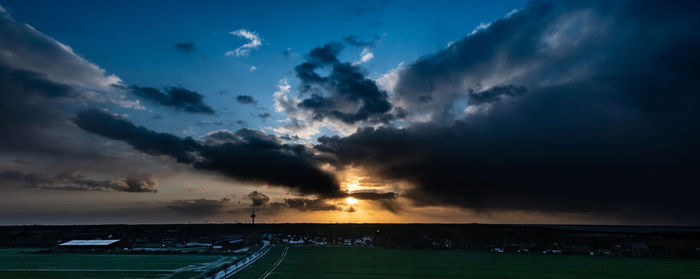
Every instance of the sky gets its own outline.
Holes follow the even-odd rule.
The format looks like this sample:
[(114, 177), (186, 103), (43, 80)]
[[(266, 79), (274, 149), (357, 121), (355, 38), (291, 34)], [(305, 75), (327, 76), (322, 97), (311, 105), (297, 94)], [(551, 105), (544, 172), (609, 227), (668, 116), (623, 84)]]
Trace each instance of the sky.
[(391, 222), (683, 225), (700, 225), (700, 175), (700, 81), (697, 68), (700, 63), (700, 5), (692, 2), (644, 1), (262, 1), (247, 3), (225, 1), (0, 1), (0, 224), (76, 224), (247, 222), (253, 209), (259, 222)]

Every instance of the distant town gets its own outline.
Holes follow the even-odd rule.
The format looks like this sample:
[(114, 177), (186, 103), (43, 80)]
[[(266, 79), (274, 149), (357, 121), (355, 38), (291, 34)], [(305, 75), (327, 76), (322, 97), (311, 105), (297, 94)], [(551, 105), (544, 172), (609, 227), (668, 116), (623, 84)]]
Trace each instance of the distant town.
[(0, 227), (0, 247), (43, 247), (46, 252), (88, 251), (93, 252), (130, 253), (245, 253), (259, 249), (265, 240), (272, 244), (322, 246), (344, 246), (398, 248), (471, 250), (498, 253), (513, 253), (570, 254), (600, 256), (700, 258), (700, 228), (678, 227), (592, 226), (499, 225), (465, 224), (205, 224), (177, 224), (173, 225), (33, 226), (20, 226)]

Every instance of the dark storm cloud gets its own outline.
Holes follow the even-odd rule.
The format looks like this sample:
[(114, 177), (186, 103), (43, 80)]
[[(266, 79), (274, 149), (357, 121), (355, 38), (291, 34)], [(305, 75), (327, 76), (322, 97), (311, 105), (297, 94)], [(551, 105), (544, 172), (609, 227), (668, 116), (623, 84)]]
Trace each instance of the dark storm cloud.
[(158, 133), (141, 126), (136, 126), (130, 122), (119, 118), (99, 110), (94, 109), (78, 112), (73, 122), (83, 130), (116, 140), (124, 141), (139, 150), (152, 155), (167, 155), (172, 157), (183, 163), (192, 163), (195, 159), (192, 153), (198, 149), (200, 145), (190, 137), (183, 139), (168, 133)]
[[(123, 92), (109, 85), (120, 83), (119, 77), (107, 74), (105, 70), (77, 55), (67, 46), (43, 34), (29, 25), (14, 20), (5, 11), (0, 11), (0, 61), (0, 145), (1, 169), (11, 168), (42, 184), (27, 184), (36, 188), (60, 190), (107, 191), (154, 191), (156, 184), (149, 184), (147, 180), (122, 176), (126, 173), (134, 173), (134, 163), (129, 161), (128, 156), (133, 154), (121, 152), (120, 148), (107, 149), (90, 139), (90, 135), (77, 128), (70, 120), (73, 116), (75, 109), (86, 105), (138, 107), (137, 103), (124, 99)], [(94, 172), (122, 178), (107, 180), (93, 179)], [(13, 158), (20, 158), (33, 164), (11, 163)], [(143, 172), (145, 167), (141, 166), (135, 172)], [(57, 177), (56, 173), (67, 174)]]
[(233, 133), (222, 131), (211, 134), (207, 137), (223, 137), (222, 133), (230, 138), (218, 144), (204, 145), (197, 151), (202, 158), (194, 163), (195, 168), (207, 170), (214, 170), (240, 180), (259, 182), (290, 187), (294, 188), (302, 193), (334, 193), (338, 191), (339, 187), (335, 177), (319, 168), (319, 161), (311, 150), (300, 144), (284, 144), (274, 136), (258, 131), (244, 128)]
[[(310, 96), (299, 103), (298, 107), (312, 112), (314, 120), (321, 120), (325, 118), (332, 118), (350, 124), (362, 121), (377, 122), (385, 122), (394, 118), (390, 111), (392, 107), (388, 100), (387, 92), (379, 89), (373, 80), (366, 78), (365, 74), (359, 66), (344, 62), (340, 62), (337, 57), (342, 49), (342, 44), (332, 42), (323, 46), (312, 49), (308, 55), (307, 61), (295, 67), (296, 75), (301, 80), (300, 91), (303, 95), (310, 94)], [(327, 77), (319, 75), (316, 70), (330, 68), (330, 73)]]
[(8, 90), (26, 92), (23, 94), (37, 94), (47, 98), (66, 97), (74, 96), (75, 95), (71, 87), (67, 85), (54, 82), (48, 80), (43, 76), (37, 73), (29, 71), (16, 69), (12, 69), (0, 64), (0, 79), (3, 83), (3, 89)]
[[(337, 157), (337, 167), (350, 165), (361, 166), (376, 176), (409, 182), (416, 187), (404, 195), (423, 205), (452, 205), (483, 210), (524, 210), (604, 214), (630, 213), (642, 216), (666, 218), (669, 223), (698, 223), (700, 206), (694, 199), (699, 195), (700, 143), (700, 82), (697, 67), (700, 63), (699, 3), (678, 3), (642, 1), (561, 2), (536, 1), (517, 13), (455, 43), (443, 51), (421, 58), (401, 71), (395, 92), (412, 113), (431, 113), (432, 121), (403, 128), (386, 127), (361, 129), (349, 137), (321, 137), (317, 149)], [(467, 102), (477, 113), (458, 115), (453, 107), (461, 101)]]
[(158, 181), (151, 174), (136, 174), (130, 175), (125, 178), (121, 178), (110, 180), (97, 180), (89, 178), (81, 174), (73, 172), (65, 172), (52, 177), (46, 177), (45, 175), (34, 173), (27, 173), (16, 170), (2, 170), (0, 173), (0, 181), (16, 182), (25, 187), (32, 188), (37, 188), (45, 190), (78, 191), (105, 191), (128, 192), (157, 192)]
[(352, 207), (345, 207), (337, 205), (333, 201), (341, 198), (350, 197), (360, 200), (365, 200), (369, 202), (377, 204), (381, 208), (389, 211), (393, 213), (397, 213), (401, 211), (401, 207), (395, 201), (397, 195), (395, 193), (365, 192), (358, 192), (354, 193), (342, 193), (333, 197), (321, 197), (313, 199), (305, 198), (296, 198), (284, 199), (284, 204), (288, 208), (304, 211), (344, 211), (353, 212), (356, 210)]
[(355, 191), (357, 192), (348, 193), (346, 197), (351, 197), (360, 200), (365, 200), (375, 204), (380, 208), (391, 212), (395, 214), (400, 213), (403, 209), (396, 200), (398, 196), (398, 194), (391, 192), (362, 191)]
[(319, 198), (320, 199), (295, 198), (285, 199), (284, 204), (289, 208), (298, 210), (303, 211), (328, 211), (343, 210), (334, 204), (328, 202), (328, 200)]
[(183, 215), (198, 217), (215, 215), (224, 212), (224, 210), (229, 203), (229, 199), (225, 198), (220, 200), (208, 199), (198, 199), (180, 200), (176, 200), (168, 202), (166, 208), (176, 211)]
[(302, 211), (342, 211), (355, 212), (354, 208), (336, 204), (343, 199), (350, 197), (360, 200), (364, 200), (371, 203), (375, 204), (380, 208), (387, 210), (393, 213), (401, 212), (401, 208), (395, 200), (398, 195), (392, 192), (384, 192), (364, 191), (349, 193), (343, 192), (339, 192), (331, 194), (322, 195), (316, 198), (301, 197), (284, 199), (284, 202), (276, 202), (268, 203), (270, 199), (267, 195), (254, 191), (247, 196), (253, 201), (253, 206), (258, 206), (264, 209), (271, 209), (275, 210), (288, 209), (292, 209)]
[(495, 102), (501, 100), (505, 98), (512, 98), (517, 97), (526, 93), (527, 89), (523, 86), (507, 85), (501, 86), (495, 86), (487, 90), (479, 92), (470, 91), (468, 94), (470, 104), (476, 105)]
[(156, 88), (146, 87), (132, 86), (128, 88), (135, 95), (143, 98), (151, 102), (161, 105), (192, 113), (214, 114), (214, 110), (209, 106), (203, 102), (203, 95), (196, 92), (179, 87), (167, 87), (162, 91)]
[(48, 80), (42, 75), (35, 72), (10, 68), (0, 62), (0, 108), (0, 151), (15, 153), (20, 152), (48, 154), (65, 154), (70, 153), (80, 156), (83, 152), (72, 150), (73, 145), (67, 144), (61, 139), (61, 133), (56, 134), (56, 130), (69, 130), (64, 121), (68, 118), (65, 112), (69, 102), (77, 100), (78, 96), (70, 86)]
[(174, 45), (174, 48), (179, 51), (185, 54), (193, 54), (198, 52), (198, 50), (193, 42), (183, 42), (182, 43), (178, 43)]
[(396, 193), (390, 192), (382, 192), (362, 191), (358, 191), (347, 194), (348, 197), (351, 197), (360, 200), (391, 200), (396, 199), (397, 195)]
[(7, 148), (9, 143), (10, 145), (21, 144), (24, 139), (32, 139), (24, 129), (31, 130), (38, 129), (50, 125), (57, 113), (56, 109), (46, 105), (46, 102), (37, 102), (37, 100), (46, 99), (54, 99), (71, 95), (71, 89), (69, 86), (52, 82), (45, 79), (38, 74), (33, 72), (8, 68), (8, 67), (0, 63), (0, 89), (3, 100), (0, 104), (0, 127), (2, 127), (4, 136), (0, 137), (0, 142), (4, 142)]
[(171, 134), (154, 132), (144, 127), (136, 126), (130, 122), (98, 110), (80, 111), (74, 120), (75, 124), (85, 130), (111, 139), (124, 141), (136, 149), (154, 155), (168, 155), (183, 163), (190, 163), (197, 169), (215, 171), (239, 180), (291, 187), (302, 193), (332, 194), (339, 192), (339, 186), (335, 177), (319, 168), (320, 162), (313, 151), (303, 145), (282, 143), (276, 136), (249, 129), (241, 129), (235, 132), (218, 131), (207, 134), (200, 143), (190, 138), (181, 138)]
[(236, 102), (240, 103), (241, 104), (256, 104), (257, 102), (253, 96), (247, 95), (237, 95), (236, 98)]
[(247, 198), (251, 200), (252, 202), (251, 206), (263, 206), (269, 202), (270, 201), (270, 197), (264, 194), (257, 191), (253, 191), (247, 195)]

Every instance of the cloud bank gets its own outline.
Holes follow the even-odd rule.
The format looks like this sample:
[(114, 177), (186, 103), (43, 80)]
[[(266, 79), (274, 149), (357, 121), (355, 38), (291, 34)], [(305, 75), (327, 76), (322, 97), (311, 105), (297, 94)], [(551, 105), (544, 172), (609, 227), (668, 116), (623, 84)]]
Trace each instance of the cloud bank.
[(310, 149), (303, 145), (282, 143), (276, 136), (249, 129), (241, 129), (235, 132), (221, 130), (207, 134), (201, 142), (190, 138), (182, 138), (166, 133), (159, 133), (98, 110), (87, 110), (78, 112), (73, 122), (83, 130), (116, 140), (124, 141), (136, 149), (149, 154), (169, 156), (182, 163), (190, 164), (197, 169), (217, 172), (238, 180), (290, 187), (302, 193), (331, 194), (339, 192), (339, 185), (334, 175), (320, 169), (320, 160)]
[(403, 128), (389, 126), (361, 129), (349, 137), (321, 136), (317, 149), (334, 156), (337, 167), (360, 166), (379, 177), (409, 182), (416, 187), (405, 194), (418, 205), (448, 205), (481, 210), (528, 210), (548, 212), (564, 212), (662, 217), (672, 222), (697, 223), (699, 206), (692, 198), (698, 195), (700, 149), (696, 143), (700, 138), (700, 114), (696, 108), (700, 105), (700, 83), (696, 66), (700, 60), (700, 20), (696, 15), (700, 8), (698, 4), (676, 4), (652, 1), (601, 1), (585, 2), (533, 1), (523, 9), (491, 24), (452, 44), (443, 51), (424, 56), (399, 71), (397, 85), (391, 89), (398, 98), (394, 105), (400, 105), (413, 115), (426, 116), (428, 123), (413, 123)]

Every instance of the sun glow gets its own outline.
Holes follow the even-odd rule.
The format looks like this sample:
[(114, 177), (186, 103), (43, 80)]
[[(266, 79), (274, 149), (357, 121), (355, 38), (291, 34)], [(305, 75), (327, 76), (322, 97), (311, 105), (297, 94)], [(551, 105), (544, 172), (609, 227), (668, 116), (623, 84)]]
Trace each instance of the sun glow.
[(345, 200), (348, 205), (353, 205), (357, 203), (359, 201), (356, 199), (351, 197), (347, 197)]
[(357, 191), (362, 189), (363, 188), (359, 186), (359, 183), (346, 183), (345, 186), (348, 192), (352, 192)]

